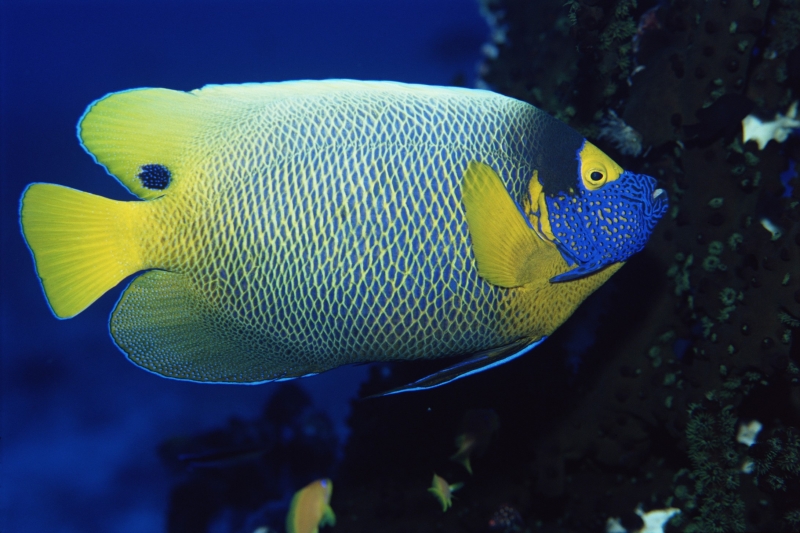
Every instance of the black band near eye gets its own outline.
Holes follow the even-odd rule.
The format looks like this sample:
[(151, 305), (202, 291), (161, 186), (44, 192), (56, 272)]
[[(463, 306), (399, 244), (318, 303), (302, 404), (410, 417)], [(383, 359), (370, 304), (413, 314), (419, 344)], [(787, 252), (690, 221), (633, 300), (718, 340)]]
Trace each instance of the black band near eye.
[(597, 171), (593, 171), (590, 175), (590, 179), (593, 181), (599, 181), (603, 179), (603, 175), (601, 172)]

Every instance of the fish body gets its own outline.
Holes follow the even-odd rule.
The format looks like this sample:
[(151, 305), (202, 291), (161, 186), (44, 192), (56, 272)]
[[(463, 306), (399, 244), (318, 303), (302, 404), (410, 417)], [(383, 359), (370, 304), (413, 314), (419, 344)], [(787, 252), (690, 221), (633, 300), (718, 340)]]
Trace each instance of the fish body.
[(446, 512), (452, 505), (452, 493), (463, 487), (463, 483), (450, 484), (443, 478), (434, 473), (433, 477), (432, 486), (428, 489), (437, 499), (441, 503), (443, 512)]
[(464, 433), (459, 435), (455, 439), (455, 444), (458, 449), (454, 455), (450, 457), (451, 460), (462, 464), (471, 476), (473, 473), (471, 463), (471, 456), (476, 447), (477, 443), (476, 436), (470, 433)]
[(332, 483), (330, 479), (320, 479), (311, 483), (296, 493), (291, 502), (286, 521), (286, 533), (317, 533), (319, 528), (327, 525), (334, 526), (336, 521), (334, 513), (329, 504), (332, 493)]
[(461, 425), (461, 433), (455, 438), (456, 452), (450, 459), (463, 465), (470, 475), (472, 475), (471, 456), (482, 454), (488, 446), (492, 435), (499, 429), (499, 419), (494, 409), (470, 409), (463, 414)]
[(91, 104), (78, 125), (78, 136), (86, 150), (141, 201), (118, 202), (51, 184), (32, 184), (21, 197), (21, 225), (52, 311), (61, 319), (74, 316), (127, 276), (139, 273), (123, 292), (111, 316), (110, 329), (115, 342), (131, 361), (162, 376), (193, 381), (253, 383), (313, 374), (348, 363), (477, 354), (473, 367), (515, 356), (551, 334), (586, 297), (610, 277), (631, 254), (641, 250), (667, 203), (652, 178), (628, 173), (566, 125), (526, 103), (486, 91), (377, 82), (333, 81), (209, 86), (187, 93), (158, 88), (113, 93)]

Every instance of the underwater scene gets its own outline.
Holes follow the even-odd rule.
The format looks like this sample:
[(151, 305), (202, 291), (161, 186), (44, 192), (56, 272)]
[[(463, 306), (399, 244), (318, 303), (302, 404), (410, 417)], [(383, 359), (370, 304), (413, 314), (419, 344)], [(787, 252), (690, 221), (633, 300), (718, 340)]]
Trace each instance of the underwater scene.
[(693, 533), (800, 532), (800, 0), (167, 0), (6, 0), (0, 4), (0, 380), (0, 532), (167, 533), (463, 532), (468, 533)]

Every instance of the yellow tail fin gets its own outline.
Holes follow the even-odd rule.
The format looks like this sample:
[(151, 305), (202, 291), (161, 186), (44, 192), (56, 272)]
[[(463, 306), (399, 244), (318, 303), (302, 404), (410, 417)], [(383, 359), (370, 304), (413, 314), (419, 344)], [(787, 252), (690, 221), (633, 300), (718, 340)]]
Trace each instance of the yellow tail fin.
[(133, 230), (139, 202), (119, 202), (58, 185), (38, 183), (30, 185), (25, 191), (21, 199), (20, 217), (23, 235), (34, 257), (36, 268), (52, 311), (58, 318), (70, 318), (78, 314), (124, 278), (142, 269), (141, 251)]

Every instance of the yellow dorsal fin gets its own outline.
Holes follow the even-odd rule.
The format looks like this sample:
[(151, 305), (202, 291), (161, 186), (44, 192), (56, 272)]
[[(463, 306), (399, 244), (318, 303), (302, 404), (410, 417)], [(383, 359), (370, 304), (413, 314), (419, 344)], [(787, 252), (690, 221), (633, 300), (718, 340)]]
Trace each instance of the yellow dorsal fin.
[(136, 89), (110, 94), (96, 101), (89, 106), (78, 124), (78, 136), (83, 146), (91, 155), (136, 196), (147, 200), (165, 195), (164, 187), (147, 187), (141, 178), (142, 168), (148, 165), (157, 165), (168, 169), (171, 184), (179, 181), (191, 172), (190, 164), (202, 153), (202, 133), (214, 125), (214, 119), (219, 116), (218, 107), (212, 99), (199, 97), (195, 94), (165, 89)]
[(508, 288), (522, 286), (536, 279), (536, 253), (544, 243), (529, 226), (516, 204), (509, 194), (497, 173), (490, 166), (473, 160), (468, 166), (463, 179), (462, 194), (474, 255), (477, 263), (478, 273), (491, 284)]

